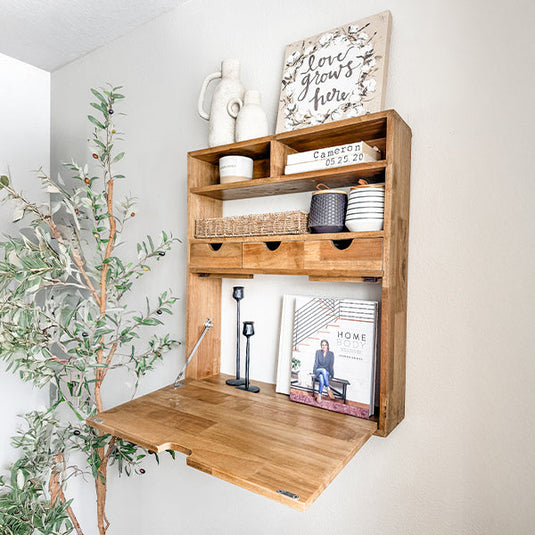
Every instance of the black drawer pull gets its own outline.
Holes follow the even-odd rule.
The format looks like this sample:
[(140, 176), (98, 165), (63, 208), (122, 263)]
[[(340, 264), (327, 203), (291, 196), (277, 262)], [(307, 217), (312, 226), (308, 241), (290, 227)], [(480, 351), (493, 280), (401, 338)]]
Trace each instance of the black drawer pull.
[(266, 247), (271, 251), (275, 251), (276, 250), (280, 247), (281, 243), (280, 241), (274, 241), (272, 242), (264, 242)]
[(331, 240), (332, 245), (337, 249), (340, 250), (344, 250), (350, 247), (353, 241), (352, 239), (343, 239), (341, 240)]

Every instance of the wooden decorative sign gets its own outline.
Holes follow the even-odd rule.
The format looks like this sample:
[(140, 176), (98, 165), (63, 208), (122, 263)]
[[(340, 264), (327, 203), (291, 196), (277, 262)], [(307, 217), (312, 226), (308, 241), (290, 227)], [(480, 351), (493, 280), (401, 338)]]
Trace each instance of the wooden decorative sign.
[(391, 27), (391, 15), (388, 10), (373, 16), (288, 45), (286, 49), (276, 131), (281, 132), (362, 115), (382, 110), (384, 106), (384, 98)]

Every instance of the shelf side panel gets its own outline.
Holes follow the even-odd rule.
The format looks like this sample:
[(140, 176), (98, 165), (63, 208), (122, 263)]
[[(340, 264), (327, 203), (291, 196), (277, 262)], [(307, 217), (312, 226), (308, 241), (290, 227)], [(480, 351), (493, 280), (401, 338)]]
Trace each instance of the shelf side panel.
[(270, 176), (281, 176), (284, 174), (284, 170), (288, 154), (297, 152), (296, 150), (289, 147), (275, 140), (271, 140)]
[(188, 357), (203, 331), (205, 322), (208, 318), (212, 321), (213, 326), (204, 339), (193, 359), (186, 370), (186, 377), (199, 378), (207, 377), (219, 373), (220, 365), (221, 288), (221, 280), (210, 278), (204, 278), (190, 272), (191, 256), (191, 244), (194, 237), (196, 218), (222, 217), (222, 203), (218, 200), (191, 194), (191, 188), (210, 185), (218, 180), (218, 170), (215, 164), (188, 155), (188, 242), (187, 261), (188, 265), (186, 299), (187, 304), (185, 356)]
[(221, 324), (221, 294), (222, 280), (218, 278), (204, 277), (194, 273), (188, 272), (187, 279), (187, 309), (186, 332), (186, 358), (188, 358), (197, 341), (203, 333), (205, 320), (210, 319), (213, 325), (202, 341), (194, 357), (186, 369), (186, 377), (199, 379), (216, 375), (220, 372)]
[(381, 374), (380, 379), (381, 401), (378, 434), (386, 436), (404, 419), (405, 409), (406, 345), (407, 299), (407, 271), (408, 249), (411, 149), (411, 130), (396, 113), (389, 117), (389, 125), (387, 137), (387, 155), (386, 184), (388, 201), (385, 205), (385, 210), (390, 210), (385, 215), (384, 242), (384, 273), (382, 294), (381, 341)]

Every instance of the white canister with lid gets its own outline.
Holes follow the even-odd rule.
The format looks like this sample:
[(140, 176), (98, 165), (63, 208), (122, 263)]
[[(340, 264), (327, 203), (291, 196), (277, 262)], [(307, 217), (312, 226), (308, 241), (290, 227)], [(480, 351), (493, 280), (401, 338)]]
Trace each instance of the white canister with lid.
[(244, 181), (252, 179), (253, 173), (253, 159), (249, 157), (238, 155), (228, 155), (220, 158), (219, 161), (220, 183), (224, 184), (234, 182)]

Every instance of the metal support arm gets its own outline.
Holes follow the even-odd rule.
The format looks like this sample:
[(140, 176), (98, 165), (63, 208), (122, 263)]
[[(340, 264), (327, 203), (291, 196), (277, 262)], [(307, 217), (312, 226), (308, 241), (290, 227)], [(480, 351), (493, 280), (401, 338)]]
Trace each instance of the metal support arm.
[(204, 324), (204, 330), (201, 335), (191, 352), (189, 356), (174, 382), (174, 387), (175, 389), (183, 385), (182, 380), (184, 378), (186, 369), (196, 352), (201, 342), (206, 334), (210, 329), (214, 325), (209, 317)]

